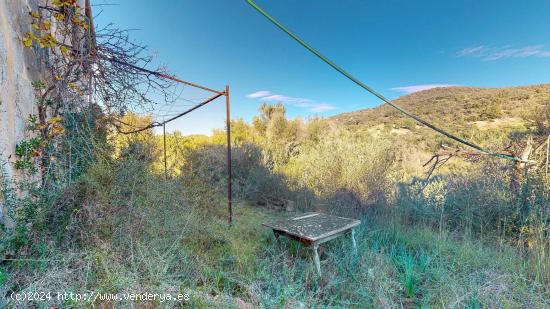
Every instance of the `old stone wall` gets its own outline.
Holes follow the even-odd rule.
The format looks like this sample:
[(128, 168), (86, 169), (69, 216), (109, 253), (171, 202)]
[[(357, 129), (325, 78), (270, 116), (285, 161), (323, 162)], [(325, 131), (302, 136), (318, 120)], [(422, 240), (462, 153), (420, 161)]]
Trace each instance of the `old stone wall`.
[[(36, 0), (0, 0), (0, 164), (3, 165), (4, 175), (0, 177), (12, 179), (17, 178), (18, 174), (14, 167), (16, 143), (25, 137), (28, 116), (35, 113), (35, 100), (33, 88), (31, 82), (40, 79), (40, 69), (42, 65), (40, 50), (24, 48), (21, 39), (30, 29), (30, 22), (29, 12), (31, 8), (36, 9)], [(0, 195), (0, 218), (4, 221), (4, 214), (3, 199)], [(0, 179), (1, 182), (7, 179)]]

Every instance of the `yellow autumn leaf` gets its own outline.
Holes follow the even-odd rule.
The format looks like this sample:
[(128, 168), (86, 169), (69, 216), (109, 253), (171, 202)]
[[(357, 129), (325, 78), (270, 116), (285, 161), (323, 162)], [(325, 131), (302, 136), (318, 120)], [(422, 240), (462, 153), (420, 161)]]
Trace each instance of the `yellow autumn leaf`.
[(53, 127), (50, 132), (51, 132), (52, 135), (56, 135), (64, 133), (65, 131), (64, 127)]
[(63, 55), (66, 55), (68, 53), (68, 49), (67, 47), (62, 45), (61, 47), (60, 45), (60, 50)]
[(54, 79), (58, 81), (62, 80), (61, 76), (57, 75), (56, 74), (54, 78), (56, 78)]
[(30, 14), (33, 18), (40, 18), (40, 14), (36, 12), (31, 11)]
[(30, 48), (32, 46), (33, 42), (32, 38), (30, 36), (26, 36), (23, 40), (24, 45), (28, 48)]
[(51, 124), (53, 124), (61, 122), (63, 119), (62, 117), (58, 116), (55, 117), (49, 118), (47, 122)]
[(60, 21), (64, 21), (65, 17), (65, 15), (61, 13), (56, 13), (54, 14), (54, 18), (55, 18)]
[(52, 46), (58, 44), (57, 40), (54, 38), (52, 34), (48, 33), (44, 38), (49, 46)]
[(37, 24), (33, 23), (31, 24), (32, 28), (34, 28), (36, 30), (40, 30), (40, 28)]
[(45, 30), (49, 30), (51, 26), (51, 25), (50, 21), (44, 21), (42, 24), (42, 25)]

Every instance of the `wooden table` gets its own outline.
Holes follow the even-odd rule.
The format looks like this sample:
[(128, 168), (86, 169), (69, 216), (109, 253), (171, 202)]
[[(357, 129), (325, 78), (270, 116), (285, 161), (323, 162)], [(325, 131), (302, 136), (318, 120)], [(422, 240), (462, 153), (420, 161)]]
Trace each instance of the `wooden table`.
[(320, 262), (318, 251), (319, 245), (342, 235), (350, 234), (354, 251), (357, 252), (356, 242), (354, 236), (354, 227), (358, 226), (361, 222), (358, 220), (334, 216), (316, 212), (311, 212), (284, 219), (277, 219), (263, 223), (264, 226), (271, 228), (277, 239), (281, 235), (291, 238), (313, 248), (315, 265), (319, 276), (321, 275)]

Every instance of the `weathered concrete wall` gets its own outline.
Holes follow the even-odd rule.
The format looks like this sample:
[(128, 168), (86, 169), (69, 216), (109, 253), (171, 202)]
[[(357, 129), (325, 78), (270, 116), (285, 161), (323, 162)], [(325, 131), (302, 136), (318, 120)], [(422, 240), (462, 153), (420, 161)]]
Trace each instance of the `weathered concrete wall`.
[[(31, 82), (39, 79), (41, 63), (37, 55), (37, 51), (25, 48), (20, 40), (30, 29), (30, 22), (29, 11), (35, 7), (35, 0), (0, 0), (0, 164), (4, 164), (5, 171), (10, 178), (17, 177), (17, 172), (14, 168), (15, 154), (15, 144), (26, 136), (26, 122), (30, 114), (35, 113), (35, 99)], [(0, 196), (0, 218), (4, 219), (4, 208)]]

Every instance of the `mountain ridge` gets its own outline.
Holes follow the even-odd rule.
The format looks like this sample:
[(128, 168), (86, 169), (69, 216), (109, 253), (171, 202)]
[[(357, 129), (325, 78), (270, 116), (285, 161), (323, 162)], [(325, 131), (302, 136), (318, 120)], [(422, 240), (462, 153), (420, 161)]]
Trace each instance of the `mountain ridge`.
[[(421, 91), (399, 97), (392, 102), (429, 121), (442, 124), (447, 124), (455, 122), (465, 122), (484, 121), (506, 117), (513, 118), (522, 117), (522, 112), (531, 111), (550, 102), (550, 84), (539, 84), (535, 85), (499, 88), (466, 87), (462, 86), (444, 87), (439, 87)], [(328, 118), (330, 120), (338, 124), (349, 125), (359, 125), (371, 127), (380, 124), (393, 124), (398, 127), (403, 125), (410, 126), (406, 119), (414, 121), (385, 103), (376, 107), (336, 115)]]

